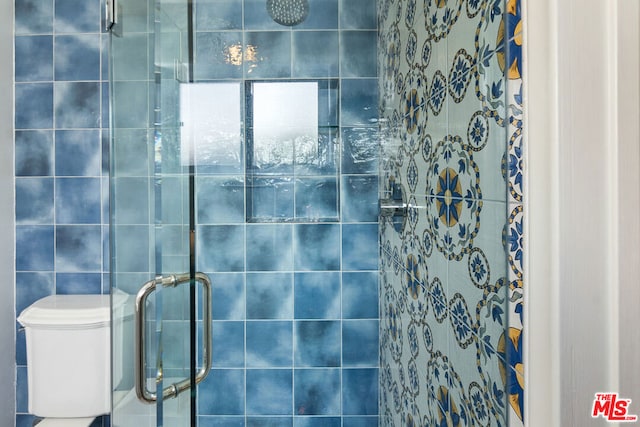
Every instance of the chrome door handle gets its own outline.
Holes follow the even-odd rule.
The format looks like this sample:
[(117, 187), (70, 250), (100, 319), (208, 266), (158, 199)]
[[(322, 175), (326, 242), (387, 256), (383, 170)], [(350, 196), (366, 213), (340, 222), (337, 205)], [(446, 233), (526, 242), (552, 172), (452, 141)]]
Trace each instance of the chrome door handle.
[[(146, 385), (145, 364), (146, 347), (145, 330), (146, 309), (145, 305), (147, 297), (156, 290), (157, 285), (165, 287), (175, 287), (181, 284), (191, 282), (191, 276), (187, 273), (179, 275), (171, 275), (162, 277), (146, 282), (137, 293), (135, 304), (135, 346), (134, 350), (135, 362), (135, 388), (138, 399), (146, 403), (153, 403), (157, 401), (157, 394), (149, 391)], [(212, 342), (211, 325), (212, 318), (211, 299), (211, 280), (203, 273), (195, 273), (195, 281), (203, 284), (203, 343), (202, 366), (196, 376), (196, 384), (200, 383), (208, 374), (211, 369)], [(162, 399), (177, 397), (182, 392), (190, 389), (191, 383), (190, 377), (163, 388)]]

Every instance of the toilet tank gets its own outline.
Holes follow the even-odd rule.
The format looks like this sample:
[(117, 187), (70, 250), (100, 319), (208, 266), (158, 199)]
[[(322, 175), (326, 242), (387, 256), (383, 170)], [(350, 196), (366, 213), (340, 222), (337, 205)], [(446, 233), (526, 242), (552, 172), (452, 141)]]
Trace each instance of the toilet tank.
[(25, 327), (27, 356), (29, 413), (41, 417), (58, 417), (62, 418), (99, 416), (110, 412), (111, 398), (110, 375), (111, 371), (110, 348), (110, 297), (106, 295), (52, 295), (39, 300), (24, 310), (17, 320)]

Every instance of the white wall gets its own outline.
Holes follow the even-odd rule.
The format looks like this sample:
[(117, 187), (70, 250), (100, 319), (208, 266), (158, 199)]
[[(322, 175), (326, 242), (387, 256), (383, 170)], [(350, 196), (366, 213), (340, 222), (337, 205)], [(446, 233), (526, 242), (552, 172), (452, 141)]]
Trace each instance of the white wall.
[(618, 257), (619, 285), (619, 318), (619, 392), (624, 396), (635, 399), (632, 405), (633, 413), (640, 416), (640, 364), (638, 360), (640, 353), (640, 117), (640, 4), (636, 1), (631, 2), (619, 0), (617, 19), (618, 39), (618, 105), (618, 134), (619, 140), (617, 174), (619, 189), (619, 205), (618, 214), (619, 234)]
[(527, 325), (526, 361), (527, 426), (601, 426), (605, 420), (590, 417), (595, 392), (619, 392), (623, 398), (632, 398), (631, 413), (640, 414), (640, 370), (637, 359), (640, 348), (640, 286), (640, 179), (638, 63), (640, 44), (638, 37), (639, 9), (637, 3), (624, 0), (527, 0), (526, 5), (526, 108), (528, 183), (527, 207), (529, 238), (526, 287)]
[(13, 89), (13, 0), (0, 0), (0, 57), (4, 59), (0, 61), (0, 204), (0, 234), (4, 243), (0, 246), (0, 271), (3, 278), (0, 282), (0, 346), (2, 350), (0, 354), (0, 426), (13, 426), (15, 422), (15, 350), (14, 255), (14, 198)]

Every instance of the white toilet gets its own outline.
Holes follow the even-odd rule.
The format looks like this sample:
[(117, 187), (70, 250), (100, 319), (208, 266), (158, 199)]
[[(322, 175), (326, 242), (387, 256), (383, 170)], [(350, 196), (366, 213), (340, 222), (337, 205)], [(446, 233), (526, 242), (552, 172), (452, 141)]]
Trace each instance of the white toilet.
[(52, 295), (39, 300), (24, 310), (17, 319), (26, 329), (29, 413), (44, 418), (37, 427), (88, 427), (96, 417), (110, 412), (111, 406), (110, 295)]

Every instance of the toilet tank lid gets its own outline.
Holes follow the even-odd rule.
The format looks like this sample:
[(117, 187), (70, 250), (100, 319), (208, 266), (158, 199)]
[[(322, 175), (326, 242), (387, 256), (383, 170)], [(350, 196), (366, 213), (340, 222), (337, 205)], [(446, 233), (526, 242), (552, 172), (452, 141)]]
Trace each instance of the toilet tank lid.
[[(60, 329), (65, 327), (74, 328), (92, 328), (110, 325), (110, 295), (51, 295), (37, 301), (22, 311), (17, 320), (25, 327), (52, 328)], [(114, 304), (119, 302), (114, 298)]]

